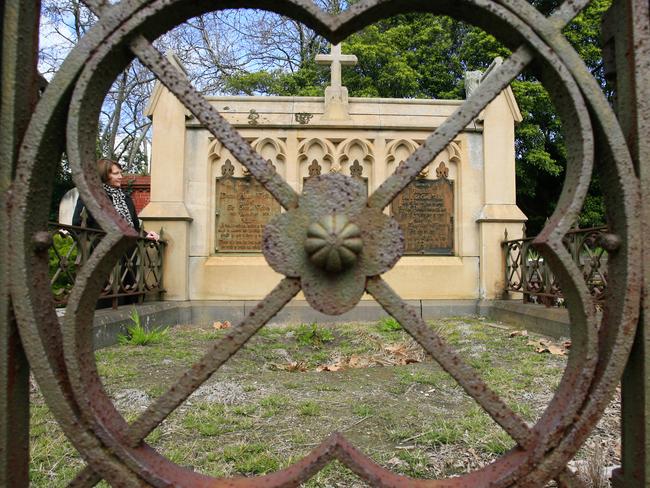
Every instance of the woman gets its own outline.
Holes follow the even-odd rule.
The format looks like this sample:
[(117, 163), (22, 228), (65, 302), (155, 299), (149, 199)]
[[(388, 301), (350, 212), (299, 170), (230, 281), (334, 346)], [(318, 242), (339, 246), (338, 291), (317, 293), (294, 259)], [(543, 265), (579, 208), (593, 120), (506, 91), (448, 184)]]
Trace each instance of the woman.
[[(96, 162), (98, 170), (105, 192), (119, 215), (132, 227), (139, 232), (140, 224), (133, 201), (130, 196), (121, 190), (122, 174), (122, 168), (116, 161), (101, 159)], [(123, 305), (137, 300), (137, 295), (132, 294), (137, 280), (136, 273), (126, 256), (120, 260), (121, 291), (130, 295), (99, 300), (97, 307), (102, 308), (109, 306)], [(73, 226), (83, 226), (98, 229), (100, 228), (95, 218), (86, 210), (86, 221), (82, 223), (82, 214), (86, 207), (79, 198), (74, 211), (72, 222)], [(149, 231), (145, 237), (158, 242), (159, 234)], [(111, 286), (109, 282), (106, 286)]]
[[(132, 227), (139, 232), (140, 226), (133, 201), (130, 196), (121, 190), (122, 174), (122, 167), (115, 161), (107, 159), (101, 159), (97, 161), (98, 171), (105, 191), (109, 199), (120, 216)], [(82, 212), (86, 208), (80, 198), (77, 202), (73, 215), (72, 224), (76, 226), (82, 226)], [(95, 218), (86, 211), (86, 227), (100, 229)], [(160, 236), (156, 233), (151, 231), (147, 233), (146, 238), (158, 241)]]

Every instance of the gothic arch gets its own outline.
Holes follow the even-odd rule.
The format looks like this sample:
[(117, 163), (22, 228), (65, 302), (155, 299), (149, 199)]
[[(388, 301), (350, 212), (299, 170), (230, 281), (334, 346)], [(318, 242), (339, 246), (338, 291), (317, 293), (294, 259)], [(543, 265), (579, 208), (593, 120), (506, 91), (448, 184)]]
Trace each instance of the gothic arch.
[(230, 154), (228, 150), (224, 148), (220, 141), (211, 136), (209, 137), (208, 154), (207, 160), (209, 167), (209, 171), (212, 171), (213, 177), (222, 177), (226, 173), (232, 176), (239, 176), (243, 170), (243, 166)]
[(397, 139), (389, 142), (386, 148), (387, 156), (386, 163), (388, 174), (393, 173), (399, 164), (403, 161), (419, 147), (419, 144), (415, 141), (411, 139)]
[(302, 178), (309, 176), (309, 166), (315, 159), (321, 167), (321, 172), (324, 174), (328, 172), (333, 165), (335, 160), (336, 149), (333, 143), (327, 139), (317, 138), (310, 138), (300, 142), (298, 148), (298, 153), (299, 173)]
[(256, 152), (276, 167), (276, 170), (279, 174), (284, 176), (286, 173), (285, 169), (286, 157), (286, 141), (280, 138), (262, 137), (253, 141), (251, 145)]
[(263, 137), (255, 140), (252, 144), (253, 149), (261, 155), (267, 159), (268, 154), (266, 153), (265, 149), (270, 146), (273, 153), (277, 161), (286, 162), (286, 144), (284, 140), (277, 138), (267, 137)]

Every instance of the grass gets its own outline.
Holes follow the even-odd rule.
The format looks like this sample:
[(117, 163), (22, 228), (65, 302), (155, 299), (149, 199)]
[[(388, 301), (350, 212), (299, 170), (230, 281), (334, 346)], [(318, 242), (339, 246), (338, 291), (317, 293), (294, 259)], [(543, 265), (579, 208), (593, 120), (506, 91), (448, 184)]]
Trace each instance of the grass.
[(380, 320), (377, 326), (377, 330), (381, 332), (392, 332), (401, 331), (402, 327), (396, 319), (390, 316), (389, 316)]
[(226, 447), (223, 452), (223, 458), (226, 462), (230, 462), (238, 473), (245, 475), (262, 475), (279, 469), (280, 465), (280, 461), (273, 453), (268, 445), (261, 443), (256, 443), (252, 444), (244, 444)]
[(297, 329), (295, 333), (296, 338), (299, 344), (316, 348), (322, 347), (326, 343), (334, 341), (334, 335), (330, 330), (315, 323), (310, 324), (301, 324)]
[(167, 334), (167, 328), (158, 328), (147, 331), (141, 324), (140, 317), (134, 306), (130, 315), (130, 317), (133, 325), (127, 326), (127, 334), (118, 334), (118, 344), (123, 345), (143, 346), (151, 344), (161, 343), (165, 338)]
[(299, 415), (304, 416), (312, 417), (320, 415), (321, 411), (321, 406), (313, 401), (306, 401), (298, 404), (298, 409)]
[(352, 408), (352, 413), (357, 416), (362, 417), (367, 417), (373, 415), (375, 410), (374, 410), (373, 406), (372, 406), (368, 404), (357, 404), (359, 405), (354, 405)]
[[(265, 327), (219, 370), (207, 384), (227, 385), (216, 390), (225, 400), (193, 396), (150, 434), (146, 441), (172, 461), (207, 475), (227, 477), (260, 475), (281, 469), (305, 456), (333, 431), (341, 431), (349, 441), (380, 464), (396, 472), (415, 477), (434, 478), (450, 476), (481, 467), (512, 447), (513, 441), (436, 363), (422, 355), (422, 361), (400, 364), (385, 348), (412, 345), (412, 340), (398, 324), (386, 319), (373, 324), (352, 324), (330, 327), (315, 324)], [(534, 353), (524, 337), (509, 337), (507, 331), (487, 325), (482, 319), (452, 318), (430, 324), (486, 382), (528, 423), (538, 419), (563, 371), (566, 358)], [(117, 346), (96, 351), (96, 360), (106, 391), (112, 396), (126, 389), (142, 390), (153, 399), (167, 391), (188, 366), (200, 358), (225, 332), (181, 325), (164, 333), (159, 341), (148, 342), (146, 347)], [(66, 486), (83, 464), (58, 427), (38, 393), (34, 394), (32, 411), (32, 461), (30, 474), (33, 486)], [(330, 486), (357, 486), (358, 478), (337, 462), (328, 465), (303, 485), (310, 488)], [(342, 363), (353, 358), (369, 360), (361, 367), (331, 371), (319, 371), (320, 365)], [(117, 407), (131, 420), (141, 412), (132, 404)], [(467, 451), (475, 453), (469, 465), (454, 465), (454, 456), (465, 459)]]

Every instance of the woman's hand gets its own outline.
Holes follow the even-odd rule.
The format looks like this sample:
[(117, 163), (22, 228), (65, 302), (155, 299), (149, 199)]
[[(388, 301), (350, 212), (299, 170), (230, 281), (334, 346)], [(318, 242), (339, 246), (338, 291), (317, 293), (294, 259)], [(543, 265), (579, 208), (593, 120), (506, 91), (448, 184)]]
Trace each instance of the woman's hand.
[(152, 240), (158, 242), (160, 238), (159, 234), (153, 231), (148, 231), (145, 237), (147, 239)]

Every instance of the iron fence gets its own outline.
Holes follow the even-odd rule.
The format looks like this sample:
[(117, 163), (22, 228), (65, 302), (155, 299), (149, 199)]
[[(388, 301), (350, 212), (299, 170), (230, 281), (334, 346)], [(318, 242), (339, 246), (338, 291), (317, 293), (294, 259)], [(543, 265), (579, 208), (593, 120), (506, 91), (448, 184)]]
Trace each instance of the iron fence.
[[(558, 278), (553, 272), (548, 262), (536, 248), (534, 244), (534, 237), (509, 240), (503, 241), (502, 245), (505, 256), (505, 292), (517, 292), (522, 293), (524, 302), (531, 303), (540, 303), (549, 306), (564, 306), (564, 295), (560, 286)], [(607, 251), (602, 245), (602, 237), (608, 234), (606, 226), (586, 229), (573, 229), (566, 233), (562, 241), (573, 261), (582, 274), (588, 289), (592, 296), (598, 304), (602, 304), (605, 300), (607, 288), (607, 265), (608, 255)]]
[[(617, 89), (618, 121), (600, 86), (561, 32), (590, 2), (567, 0), (547, 18), (525, 0), (442, 2), (364, 0), (335, 17), (321, 10), (310, 0), (210, 2), (175, 0), (106, 1), (84, 0), (99, 20), (70, 54), (36, 106), (35, 102), (39, 2), (0, 2), (3, 23), (0, 152), (0, 228), (9, 241), (0, 258), (0, 486), (29, 486), (29, 372), (33, 374), (49, 407), (65, 434), (87, 463), (70, 485), (91, 487), (103, 479), (115, 486), (299, 486), (336, 459), (373, 487), (476, 486), (544, 486), (553, 478), (560, 487), (584, 485), (566, 465), (594, 429), (622, 379), (623, 412), (622, 467), (615, 475), (616, 487), (639, 488), (648, 486), (648, 333), (647, 302), (641, 305), (642, 287), (650, 285), (643, 241), (650, 238), (647, 222), (650, 181), (648, 168), (650, 112), (648, 90), (649, 13), (647, 0), (615, 0), (605, 24), (609, 49), (604, 63)], [(266, 228), (264, 254), (271, 267), (286, 277), (255, 307), (132, 422), (127, 422), (111, 401), (98, 374), (92, 344), (93, 290), (128, 248), (109, 200), (100, 197), (93, 158), (96, 148), (97, 114), (111, 81), (137, 57), (274, 197), (287, 210)], [(564, 287), (571, 318), (572, 347), (563, 378), (538, 421), (532, 426), (417, 314), (382, 278), (403, 255), (401, 233), (382, 210), (529, 65), (534, 66), (565, 124), (568, 162), (563, 192), (546, 231), (534, 241)], [(337, 315), (354, 307), (365, 293), (371, 294), (513, 440), (516, 446), (486, 467), (444, 480), (419, 480), (389, 471), (355, 447), (342, 432), (334, 432), (302, 459), (281, 471), (254, 478), (209, 478), (160, 455), (145, 439), (301, 290), (314, 309)], [(334, 44), (382, 17), (416, 11), (453, 17), (481, 26), (513, 52), (370, 197), (361, 184), (339, 174), (319, 175), (301, 196), (252, 148), (151, 42), (171, 27), (210, 10), (235, 7), (267, 9), (303, 22)], [(48, 178), (65, 149), (80, 197), (108, 231), (76, 278), (80, 290), (62, 327), (49, 299), (48, 263), (51, 238), (47, 225)], [(595, 161), (598, 165), (611, 231), (607, 239), (609, 291), (600, 323), (586, 295), (584, 276), (561, 241), (583, 206)], [(348, 262), (335, 276), (313, 259), (314, 242), (305, 240), (306, 231), (332, 224), (339, 236), (364, 235), (363, 243), (347, 243), (360, 254), (334, 249)]]
[[(124, 253), (112, 270), (100, 292), (99, 299), (115, 307), (122, 301), (144, 301), (145, 297), (159, 298), (164, 291), (162, 283), (163, 273), (163, 254), (165, 241), (147, 239), (141, 231), (136, 243)], [(93, 251), (106, 234), (100, 230), (90, 228), (53, 223), (49, 223), (48, 227), (52, 240), (48, 250), (50, 283), (55, 301), (58, 305), (66, 305), (79, 271), (87, 262)]]

